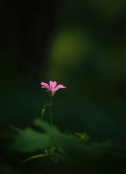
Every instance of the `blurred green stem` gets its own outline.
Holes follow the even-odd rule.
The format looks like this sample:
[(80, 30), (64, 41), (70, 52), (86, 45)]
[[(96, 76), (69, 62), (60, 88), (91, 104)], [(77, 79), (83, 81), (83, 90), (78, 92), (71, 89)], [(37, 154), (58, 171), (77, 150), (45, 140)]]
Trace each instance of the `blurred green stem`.
[(52, 107), (51, 109), (52, 103), (52, 96), (50, 99), (50, 115), (51, 127), (52, 125)]

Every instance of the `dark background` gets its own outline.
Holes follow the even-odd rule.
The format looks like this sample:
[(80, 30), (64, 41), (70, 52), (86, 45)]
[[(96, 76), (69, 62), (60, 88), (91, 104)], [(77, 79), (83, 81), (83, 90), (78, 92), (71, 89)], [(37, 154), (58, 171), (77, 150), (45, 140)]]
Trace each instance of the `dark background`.
[[(54, 0), (43, 1), (37, 0), (16, 1), (0, 0), (0, 42), (1, 40), (0, 52), (1, 64), (0, 62), (1, 96), (0, 133), (1, 135), (1, 168), (2, 174), (15, 173), (20, 173), (21, 167), (17, 166), (17, 161), (22, 161), (26, 156), (22, 154), (6, 154), (7, 146), (9, 142), (5, 132), (9, 131), (9, 123), (23, 129), (28, 126), (33, 128), (33, 120), (41, 115), (41, 111), (45, 103), (49, 101), (48, 94), (40, 87), (40, 82), (44, 82), (49, 83), (50, 80), (55, 81), (59, 84), (66, 86), (66, 89), (60, 89), (56, 94), (53, 100), (53, 122), (61, 131), (65, 131), (68, 127), (73, 133), (86, 131), (91, 136), (92, 140), (100, 141), (111, 140), (121, 147), (121, 149), (125, 149), (126, 145), (126, 138), (125, 134), (126, 130), (125, 124), (126, 118), (126, 52), (126, 1), (120, 0), (108, 0), (104, 1), (98, 0), (66, 0), (62, 1)], [(36, 173), (37, 162), (25, 164), (22, 173)], [(48, 110), (45, 120), (49, 121)]]

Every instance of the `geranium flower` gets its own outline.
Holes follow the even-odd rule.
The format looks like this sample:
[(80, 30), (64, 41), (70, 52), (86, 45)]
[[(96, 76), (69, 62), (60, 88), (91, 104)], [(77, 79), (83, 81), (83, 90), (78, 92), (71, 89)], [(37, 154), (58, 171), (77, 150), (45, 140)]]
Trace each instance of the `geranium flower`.
[(50, 80), (49, 85), (47, 83), (41, 82), (42, 88), (46, 88), (47, 90), (47, 92), (51, 93), (51, 96), (54, 96), (55, 93), (58, 89), (63, 88), (67, 88), (61, 84), (57, 86), (56, 87), (57, 83), (58, 82), (54, 81), (55, 82), (51, 81)]

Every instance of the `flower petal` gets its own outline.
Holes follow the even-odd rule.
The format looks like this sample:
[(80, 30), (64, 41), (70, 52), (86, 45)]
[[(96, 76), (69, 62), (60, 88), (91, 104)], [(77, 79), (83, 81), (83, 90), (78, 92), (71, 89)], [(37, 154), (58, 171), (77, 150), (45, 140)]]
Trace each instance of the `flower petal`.
[(50, 87), (51, 90), (52, 88), (52, 83), (54, 82), (50, 81), (49, 83)]
[(52, 81), (52, 89), (54, 89), (56, 87), (57, 83), (55, 80), (53, 83)]
[(50, 90), (49, 85), (47, 83), (41, 82), (41, 85), (43, 85), (42, 88), (46, 88), (49, 92)]
[(61, 88), (67, 88), (61, 84), (59, 85), (54, 89), (55, 91)]

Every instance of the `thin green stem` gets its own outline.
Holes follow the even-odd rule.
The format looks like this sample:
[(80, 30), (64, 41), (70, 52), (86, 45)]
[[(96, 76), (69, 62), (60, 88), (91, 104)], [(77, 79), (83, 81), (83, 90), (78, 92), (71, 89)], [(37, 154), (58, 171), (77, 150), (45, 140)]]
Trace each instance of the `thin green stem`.
[(46, 106), (51, 104), (48, 103), (44, 105), (44, 110)]
[(51, 127), (52, 125), (52, 107), (51, 109), (52, 101), (52, 96), (50, 99), (50, 115)]

